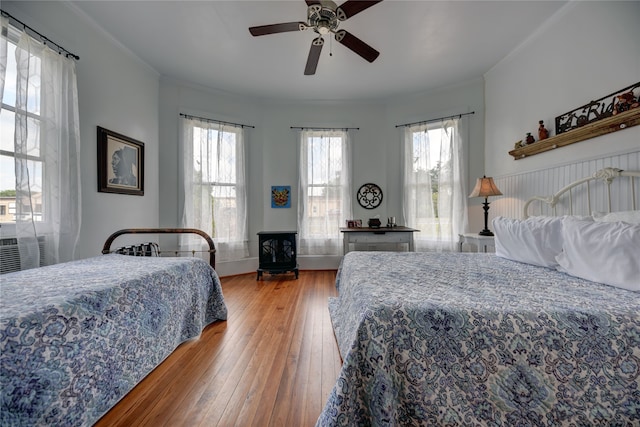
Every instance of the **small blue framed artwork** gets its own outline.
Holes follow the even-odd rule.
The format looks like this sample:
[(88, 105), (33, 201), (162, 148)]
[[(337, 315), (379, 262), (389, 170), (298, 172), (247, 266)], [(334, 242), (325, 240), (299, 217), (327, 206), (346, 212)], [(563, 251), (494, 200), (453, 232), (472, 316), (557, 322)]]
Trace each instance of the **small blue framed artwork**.
[(291, 186), (271, 186), (271, 208), (291, 208)]

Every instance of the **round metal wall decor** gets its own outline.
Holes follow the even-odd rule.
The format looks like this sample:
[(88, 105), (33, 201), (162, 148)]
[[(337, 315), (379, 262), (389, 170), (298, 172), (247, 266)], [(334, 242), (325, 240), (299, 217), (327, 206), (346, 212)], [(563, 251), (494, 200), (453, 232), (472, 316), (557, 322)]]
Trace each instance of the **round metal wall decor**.
[(381, 204), (383, 197), (382, 191), (378, 185), (371, 183), (366, 183), (359, 188), (357, 194), (357, 198), (358, 202), (363, 208), (368, 209), (373, 209), (377, 207)]

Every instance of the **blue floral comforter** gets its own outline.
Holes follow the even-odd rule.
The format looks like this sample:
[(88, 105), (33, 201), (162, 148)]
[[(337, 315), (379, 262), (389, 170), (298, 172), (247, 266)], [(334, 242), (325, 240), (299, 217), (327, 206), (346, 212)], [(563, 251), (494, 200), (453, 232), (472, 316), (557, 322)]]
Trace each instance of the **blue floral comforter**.
[(93, 424), (184, 341), (198, 336), (207, 324), (228, 317), (217, 273), (205, 262), (196, 258), (169, 258), (106, 255), (97, 257), (0, 276), (0, 426), (28, 426), (45, 425), (68, 426), (88, 426)]
[(583, 280), (549, 269), (502, 259), (492, 254), (456, 253), (405, 253), (351, 252), (345, 256), (337, 276), (338, 297), (329, 300), (329, 309), (343, 363), (339, 377), (317, 422), (319, 426), (640, 426), (640, 294)]

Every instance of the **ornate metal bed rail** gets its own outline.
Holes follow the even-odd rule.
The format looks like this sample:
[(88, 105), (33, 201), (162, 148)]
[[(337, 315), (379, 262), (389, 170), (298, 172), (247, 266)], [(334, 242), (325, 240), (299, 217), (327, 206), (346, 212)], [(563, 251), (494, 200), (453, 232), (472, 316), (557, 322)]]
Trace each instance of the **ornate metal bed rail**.
[(637, 203), (636, 192), (636, 181), (640, 179), (640, 171), (626, 171), (615, 168), (608, 167), (597, 171), (592, 176), (578, 180), (564, 187), (551, 196), (534, 196), (527, 200), (523, 209), (525, 218), (530, 216), (529, 209), (533, 202), (537, 201), (543, 204), (550, 206), (553, 211), (553, 215), (557, 215), (556, 207), (560, 200), (566, 198), (568, 201), (568, 215), (574, 215), (574, 194), (572, 190), (584, 184), (586, 187), (585, 195), (588, 212), (584, 214), (591, 215), (593, 207), (591, 197), (591, 182), (596, 181), (602, 181), (606, 186), (606, 201), (608, 212), (612, 211), (611, 184), (616, 178), (629, 177), (630, 207), (631, 210), (637, 210), (639, 207)]
[[(196, 234), (202, 237), (207, 243), (209, 247), (209, 263), (215, 270), (215, 253), (216, 251), (213, 239), (208, 234), (201, 230), (190, 228), (131, 228), (129, 229), (122, 229), (115, 232), (108, 237), (104, 244), (102, 251), (103, 254), (111, 253), (111, 245), (116, 238), (125, 234)], [(203, 252), (201, 251), (185, 251), (188, 252)], [(183, 251), (170, 251), (173, 252), (185, 252)]]

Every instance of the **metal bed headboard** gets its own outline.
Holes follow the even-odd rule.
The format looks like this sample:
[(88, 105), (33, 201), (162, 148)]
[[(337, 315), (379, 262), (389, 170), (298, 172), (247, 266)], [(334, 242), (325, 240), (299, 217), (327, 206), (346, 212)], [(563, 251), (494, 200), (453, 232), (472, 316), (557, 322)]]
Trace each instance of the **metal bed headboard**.
[[(132, 228), (128, 229), (119, 230), (110, 235), (105, 242), (103, 248), (102, 253), (105, 254), (111, 253), (111, 243), (118, 237), (125, 234), (196, 234), (202, 237), (207, 243), (209, 247), (209, 263), (215, 270), (215, 253), (216, 251), (213, 239), (208, 234), (201, 230), (190, 228)], [(201, 251), (185, 251), (188, 252), (203, 252)], [(172, 252), (185, 252), (183, 251), (169, 251)]]
[(552, 196), (534, 196), (527, 200), (524, 206), (524, 218), (531, 216), (530, 211), (530, 207), (536, 202), (543, 206), (548, 205), (551, 209), (554, 216), (558, 216), (557, 207), (560, 201), (568, 200), (568, 208), (566, 213), (569, 215), (574, 215), (574, 200), (578, 191), (583, 200), (586, 199), (587, 212), (579, 212), (590, 216), (595, 208), (592, 202), (592, 182), (603, 182), (605, 189), (605, 199), (607, 212), (612, 212), (611, 184), (616, 178), (628, 177), (628, 184), (630, 205), (627, 207), (631, 210), (638, 210), (638, 198), (636, 188), (640, 188), (640, 171), (626, 171), (615, 168), (608, 167), (597, 171), (592, 176), (578, 180), (564, 187)]

